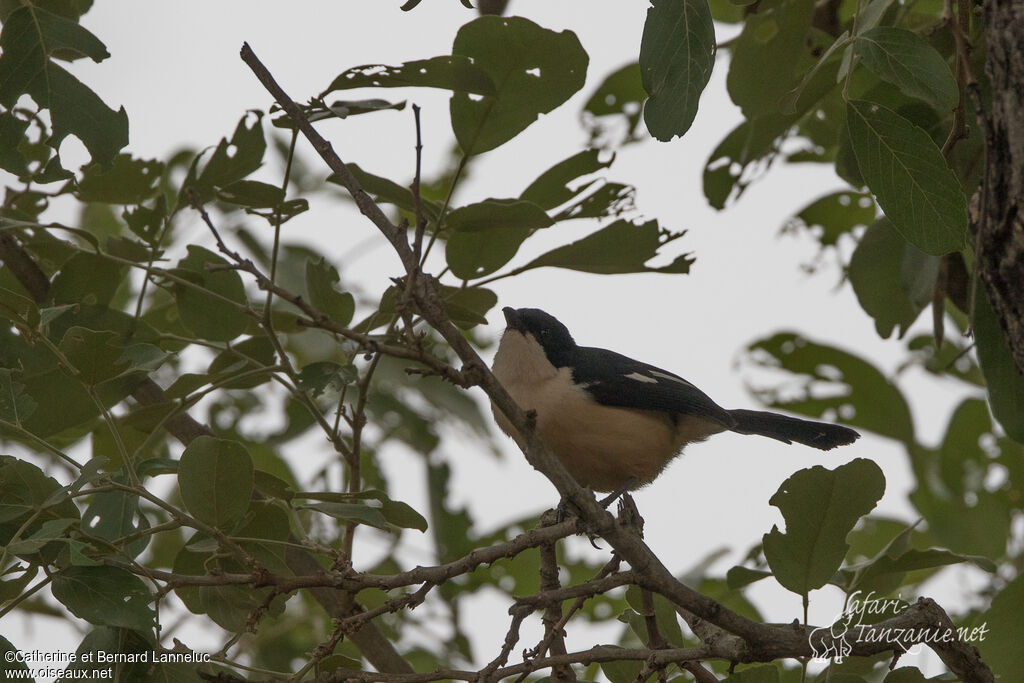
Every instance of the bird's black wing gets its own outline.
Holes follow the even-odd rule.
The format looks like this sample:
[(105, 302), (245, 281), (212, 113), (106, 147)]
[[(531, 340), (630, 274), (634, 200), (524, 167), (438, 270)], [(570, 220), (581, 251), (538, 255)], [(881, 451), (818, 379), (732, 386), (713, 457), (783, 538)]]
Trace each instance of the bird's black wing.
[(736, 422), (732, 416), (693, 384), (673, 373), (605, 349), (578, 346), (572, 362), (573, 380), (591, 395), (598, 403), (611, 406), (663, 412), (675, 415), (692, 415), (717, 422), (728, 428)]

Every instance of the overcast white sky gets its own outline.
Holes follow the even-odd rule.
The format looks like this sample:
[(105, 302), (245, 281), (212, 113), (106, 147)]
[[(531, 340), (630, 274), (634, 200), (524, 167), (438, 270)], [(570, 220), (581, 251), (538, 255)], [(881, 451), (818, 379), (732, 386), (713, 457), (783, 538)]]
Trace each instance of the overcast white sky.
[[(814, 199), (844, 186), (825, 166), (780, 166), (724, 213), (707, 206), (701, 187), (703, 165), (718, 142), (742, 119), (725, 94), (725, 60), (720, 57), (691, 131), (668, 145), (651, 141), (624, 149), (610, 170), (611, 178), (637, 185), (637, 208), (666, 227), (690, 231), (669, 254), (692, 250), (698, 259), (690, 275), (597, 276), (547, 268), (494, 284), (501, 302), (490, 317), (493, 336), (502, 330), (500, 306), (539, 306), (565, 322), (580, 343), (614, 349), (686, 376), (727, 408), (755, 407), (735, 366), (738, 353), (750, 341), (787, 328), (861, 354), (891, 372), (900, 356), (900, 343), (880, 340), (834, 265), (808, 277), (799, 266), (815, 258), (816, 242), (805, 236), (779, 236), (784, 220)], [(113, 57), (100, 65), (77, 63), (72, 70), (112, 106), (125, 105), (131, 121), (131, 153), (143, 157), (162, 157), (184, 145), (204, 147), (229, 134), (246, 108), (266, 108), (271, 101), (237, 55), (245, 40), (297, 101), (319, 92), (341, 71), (360, 64), (391, 63), (449, 53), (457, 27), (475, 16), (456, 0), (426, 0), (410, 14), (399, 11), (400, 0), (324, 2), (98, 0), (82, 22), (106, 43)], [(646, 520), (647, 541), (671, 569), (681, 572), (723, 545), (734, 551), (714, 566), (721, 575), (782, 516), (766, 502), (782, 482), (797, 469), (819, 463), (832, 467), (856, 457), (874, 458), (886, 474), (889, 487), (877, 511), (913, 520), (906, 498), (909, 482), (905, 455), (885, 440), (867, 435), (853, 446), (825, 454), (807, 448), (728, 434), (691, 448), (655, 484), (634, 496)], [(559, 2), (512, 2), (510, 10), (550, 29), (575, 31), (591, 57), (586, 88), (504, 147), (483, 156), (455, 203), (516, 195), (545, 168), (583, 148), (586, 139), (576, 120), (582, 105), (607, 73), (637, 58), (647, 2), (563, 0)], [(506, 457), (500, 461), (452, 442), (444, 446), (452, 455), (457, 491), (477, 519), (496, 524), (557, 503), (555, 491), (503, 437)], [(411, 179), (414, 138), (410, 111), (364, 116), (322, 127), (343, 159), (403, 183)], [(286, 237), (314, 242), (322, 249), (339, 256), (376, 233), (356, 215), (309, 213), (288, 226)], [(451, 144), (446, 94), (441, 91), (391, 91), (382, 94), (390, 99), (407, 98), (423, 106), (426, 168), (438, 168)], [(919, 376), (906, 383), (919, 433), (933, 443), (960, 394)], [(353, 263), (338, 263), (344, 277), (371, 292), (382, 289), (398, 262), (382, 245)], [(764, 581), (751, 592), (770, 620), (789, 621), (800, 615), (800, 599)], [(594, 224), (554, 228), (523, 247), (526, 258), (594, 230)], [(472, 623), (490, 623), (503, 634), (507, 604), (490, 596), (471, 608)], [(811, 621), (830, 622), (839, 606), (838, 594), (827, 590), (812, 594)], [(37, 622), (15, 643), (23, 648), (53, 648), (52, 624)], [(416, 504), (424, 500), (419, 476), (393, 477), (397, 496)], [(940, 599), (962, 599), (958, 583), (967, 576), (954, 569), (935, 591)], [(396, 451), (387, 469), (419, 468), (417, 458)], [(587, 647), (595, 636), (570, 629), (570, 647)], [(220, 643), (189, 642), (197, 650), (216, 650)], [(500, 637), (484, 632), (479, 644), (499, 642)], [(478, 657), (489, 660), (492, 648), (479, 648)], [(72, 154), (77, 141), (69, 141), (61, 152)], [(300, 143), (301, 153), (314, 164), (311, 151)], [(719, 26), (719, 40), (734, 29)]]

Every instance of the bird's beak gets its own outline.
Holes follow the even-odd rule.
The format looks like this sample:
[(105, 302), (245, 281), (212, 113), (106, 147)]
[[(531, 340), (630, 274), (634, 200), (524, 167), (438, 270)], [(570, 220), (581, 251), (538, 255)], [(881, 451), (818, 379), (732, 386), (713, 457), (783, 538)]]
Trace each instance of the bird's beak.
[(519, 329), (521, 325), (521, 318), (517, 310), (511, 307), (504, 307), (502, 311), (506, 320), (508, 330), (509, 329)]

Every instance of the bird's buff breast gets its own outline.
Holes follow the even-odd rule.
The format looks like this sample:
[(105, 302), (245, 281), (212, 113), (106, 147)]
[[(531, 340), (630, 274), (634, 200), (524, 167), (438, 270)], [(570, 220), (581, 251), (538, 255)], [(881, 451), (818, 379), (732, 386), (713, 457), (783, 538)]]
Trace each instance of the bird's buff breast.
[[(612, 491), (624, 485), (633, 477), (638, 487), (651, 482), (680, 450), (684, 442), (679, 444), (671, 421), (666, 415), (645, 411), (610, 407), (595, 403), (583, 389), (572, 384), (568, 368), (561, 368), (548, 378), (530, 381), (529, 390), (524, 383), (499, 377), (517, 404), (526, 411), (535, 410), (538, 433), (577, 482), (596, 491)], [(517, 439), (514, 429), (504, 416), (492, 407), (497, 422), (503, 431)]]

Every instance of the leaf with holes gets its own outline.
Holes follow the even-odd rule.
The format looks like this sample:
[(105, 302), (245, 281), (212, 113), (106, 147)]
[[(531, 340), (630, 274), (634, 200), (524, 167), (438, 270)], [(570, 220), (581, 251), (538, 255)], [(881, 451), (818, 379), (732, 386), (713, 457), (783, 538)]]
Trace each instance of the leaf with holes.
[(93, 201), (124, 205), (141, 203), (156, 193), (164, 168), (164, 163), (154, 160), (135, 159), (129, 155), (119, 155), (114, 160), (112, 167), (105, 169), (99, 164), (92, 164), (83, 169), (82, 179), (78, 182), (78, 195), (81, 200), (87, 202)]
[(428, 87), (484, 95), (497, 95), (495, 85), (486, 71), (475, 64), (471, 58), (460, 55), (448, 55), (403, 63), (399, 66), (368, 65), (351, 68), (339, 75), (320, 96), (321, 98), (334, 91), (354, 88), (373, 87)]
[(885, 488), (885, 480), (880, 468), (871, 460), (857, 459), (832, 471), (820, 466), (799, 471), (786, 480), (769, 501), (781, 511), (785, 519), (786, 531), (782, 532), (775, 526), (763, 537), (764, 555), (777, 580), (790, 591), (806, 596), (810, 591), (824, 586), (840, 567), (848, 549), (846, 537), (860, 517), (870, 512), (881, 498)]
[(694, 260), (688, 253), (679, 256), (666, 266), (647, 266), (647, 262), (656, 257), (661, 248), (683, 236), (685, 232), (673, 233), (660, 227), (655, 219), (639, 224), (624, 220), (618, 220), (586, 237), (543, 254), (524, 266), (521, 270), (548, 266), (593, 273), (610, 274), (644, 272), (687, 273)]
[(876, 211), (875, 205), (870, 195), (849, 191), (839, 191), (819, 198), (801, 210), (787, 225), (787, 229), (801, 224), (808, 229), (820, 229), (820, 234), (814, 234), (822, 246), (835, 246), (841, 235), (850, 233), (857, 227), (870, 225), (874, 222)]
[(697, 112), (700, 96), (711, 76), (716, 46), (714, 28), (707, 0), (651, 0), (652, 5), (647, 11), (639, 57), (639, 63), (643, 86), (649, 97), (644, 108), (644, 119), (650, 133), (658, 140), (665, 141), (684, 134), (690, 127)]
[(84, 567), (71, 566), (53, 576), (52, 590), (53, 596), (62, 603), (74, 614), (92, 624), (126, 628), (145, 633), (153, 628), (155, 614), (148, 604), (153, 597), (140, 578), (123, 569), (107, 566)]
[[(520, 199), (531, 202), (546, 210), (552, 210), (578, 197), (591, 187), (594, 181), (578, 183), (578, 179), (609, 167), (614, 159), (614, 155), (609, 155), (606, 161), (600, 161), (600, 150), (592, 149), (580, 152), (558, 163), (537, 177), (520, 195)], [(576, 185), (575, 190), (570, 186)]]
[(558, 107), (583, 86), (589, 59), (575, 34), (570, 31), (556, 33), (521, 17), (492, 16), (480, 17), (460, 27), (452, 48), (453, 55), (470, 59), (488, 74), (496, 87), (495, 95), (472, 95), (457, 91), (450, 100), (451, 124), (460, 147), (466, 155), (480, 154), (495, 148), (511, 139), (534, 122), (539, 116)]
[[(617, 147), (642, 139), (637, 132), (647, 94), (644, 89), (639, 64), (631, 62), (608, 75), (598, 87), (584, 106), (582, 119), (584, 127), (590, 132), (591, 144), (597, 144), (603, 147)], [(621, 141), (609, 140), (605, 139), (620, 120), (626, 124)]]
[(0, 103), (10, 111), (23, 94), (29, 94), (39, 107), (49, 109), (53, 133), (46, 142), (56, 150), (67, 135), (73, 135), (83, 142), (94, 162), (108, 167), (118, 152), (128, 144), (128, 117), (123, 107), (115, 112), (102, 101), (93, 91), (50, 58), (56, 55), (83, 55), (98, 63), (110, 56), (102, 42), (80, 24), (38, 6), (19, 7), (6, 16), (0, 36)]
[(188, 205), (192, 203), (191, 192), (197, 193), (199, 202), (208, 201), (213, 198), (215, 188), (222, 187), (243, 179), (260, 167), (266, 148), (266, 141), (262, 125), (262, 112), (251, 111), (240, 119), (230, 141), (225, 138), (221, 139), (200, 171), (200, 163), (206, 153), (206, 149), (194, 158), (179, 195), (181, 203)]
[(850, 138), (861, 174), (883, 210), (901, 236), (926, 253), (938, 255), (958, 250), (965, 244), (967, 232), (967, 212), (965, 194), (956, 176), (949, 168), (940, 150), (925, 131), (889, 109), (870, 102), (854, 100), (847, 104), (847, 124)]

